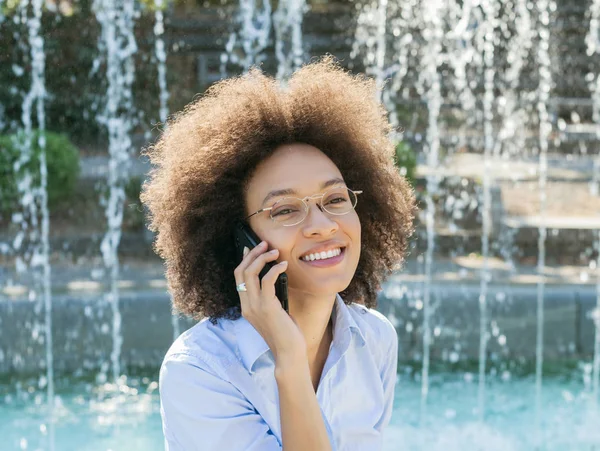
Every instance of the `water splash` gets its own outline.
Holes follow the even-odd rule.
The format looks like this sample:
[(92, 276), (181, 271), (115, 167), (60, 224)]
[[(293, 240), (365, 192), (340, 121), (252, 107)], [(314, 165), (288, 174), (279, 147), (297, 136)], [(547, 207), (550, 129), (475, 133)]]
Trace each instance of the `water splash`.
[(104, 297), (110, 305), (113, 314), (112, 329), (113, 347), (111, 353), (112, 377), (115, 384), (119, 380), (122, 339), (118, 284), (119, 268), (118, 247), (120, 242), (125, 196), (124, 186), (128, 178), (128, 170), (131, 164), (130, 155), (133, 150), (130, 135), (133, 114), (132, 85), (134, 78), (134, 64), (133, 57), (137, 49), (134, 33), (135, 5), (134, 0), (94, 0), (93, 9), (97, 19), (101, 26), (101, 41), (99, 47), (106, 52), (106, 69), (108, 84), (105, 109), (98, 117), (99, 122), (107, 126), (109, 141), (108, 198), (106, 202), (106, 214), (108, 230), (101, 244), (102, 257), (110, 279), (110, 292)]
[(155, 56), (158, 62), (157, 66), (159, 90), (159, 100), (160, 104), (159, 109), (159, 119), (162, 124), (166, 122), (169, 112), (168, 108), (169, 92), (167, 88), (166, 73), (166, 64), (167, 54), (165, 48), (165, 43), (163, 38), (164, 32), (164, 17), (163, 12), (164, 4), (163, 0), (155, 0), (155, 23), (153, 30), (155, 37)]
[(543, 344), (544, 338), (544, 300), (545, 278), (545, 244), (547, 233), (545, 222), (547, 169), (548, 142), (552, 127), (547, 109), (552, 84), (551, 65), (549, 54), (549, 42), (550, 2), (546, 0), (537, 0), (536, 5), (539, 16), (537, 25), (539, 40), (537, 50), (538, 69), (539, 80), (537, 102), (537, 109), (539, 120), (539, 196), (540, 206), (539, 217), (538, 252), (537, 271), (538, 275), (537, 292), (537, 323), (536, 346), (536, 376), (535, 380), (536, 404), (536, 432), (538, 446), (542, 446), (543, 440), (542, 421)]
[(478, 396), (478, 415), (482, 422), (485, 416), (486, 351), (489, 338), (488, 325), (488, 283), (491, 279), (491, 274), (489, 268), (489, 245), (491, 229), (491, 196), (490, 189), (491, 179), (490, 170), (492, 154), (494, 145), (493, 126), (494, 113), (493, 109), (494, 103), (494, 81), (495, 77), (494, 60), (494, 43), (495, 39), (494, 32), (496, 24), (496, 10), (494, 0), (484, 0), (480, 3), (483, 10), (482, 34), (483, 38), (484, 83), (483, 107), (484, 123), (484, 163), (483, 186), (482, 233), (482, 252), (483, 264), (480, 275), (480, 293), (479, 297), (480, 315), (479, 379)]
[(524, 136), (523, 126), (526, 122), (523, 109), (520, 105), (519, 98), (519, 84), (521, 75), (531, 49), (535, 31), (532, 27), (531, 15), (527, 6), (527, 0), (517, 0), (514, 8), (507, 19), (514, 21), (515, 27), (513, 35), (507, 44), (506, 53), (506, 59), (508, 66), (504, 74), (504, 83), (505, 87), (499, 100), (499, 113), (501, 117), (501, 125), (494, 149), (494, 155), (497, 159), (504, 152), (507, 157), (511, 152), (517, 154), (526, 146), (523, 138), (511, 148), (510, 143), (514, 140)]
[(476, 25), (481, 20), (474, 15), (477, 11), (472, 0), (465, 0), (462, 5), (454, 4), (455, 14), (458, 21), (448, 36), (454, 40), (452, 57), (447, 61), (454, 73), (453, 86), (462, 110), (468, 113), (464, 122), (460, 125), (456, 147), (459, 148), (467, 145), (468, 135), (467, 130), (478, 127), (476, 114), (478, 107), (471, 76), (468, 72), (471, 66), (478, 69), (483, 64), (479, 55), (484, 49), (475, 49), (475, 33), (477, 29)]
[(382, 69), (379, 77), (386, 82), (382, 95), (382, 101), (388, 111), (388, 117), (394, 131), (391, 138), (397, 141), (405, 134), (403, 127), (408, 124), (400, 124), (397, 109), (397, 105), (402, 103), (404, 97), (406, 97), (408, 85), (405, 80), (410, 68), (409, 57), (416, 49), (412, 26), (415, 19), (415, 13), (419, 8), (410, 1), (388, 3), (386, 10), (387, 14), (385, 30), (395, 36), (387, 48), (387, 41), (380, 41), (386, 44), (384, 58), (390, 64)]
[(386, 46), (386, 30), (387, 18), (388, 0), (379, 0), (378, 9), (377, 32), (377, 48), (375, 61), (376, 63), (375, 67), (376, 71), (375, 76), (378, 96), (381, 96), (381, 94), (385, 78), (385, 68)]
[(304, 59), (303, 41), (302, 34), (302, 24), (304, 15), (308, 8), (305, 0), (280, 0), (276, 11), (273, 16), (273, 23), (275, 31), (275, 53), (278, 64), (276, 78), (283, 81), (287, 80), (294, 70), (301, 66)]
[[(386, 48), (386, 28), (387, 20), (388, 0), (375, 0), (364, 5), (359, 12), (350, 58), (355, 59), (362, 54), (362, 62), (365, 68), (365, 73), (374, 77), (376, 82), (378, 99), (381, 99), (382, 90), (384, 81), (387, 74), (385, 66)], [(388, 110), (393, 111), (392, 104), (388, 104)]]
[[(157, 71), (159, 91), (159, 120), (162, 126), (166, 128), (166, 122), (169, 114), (168, 103), (170, 95), (167, 87), (166, 74), (166, 66), (167, 54), (165, 49), (165, 45), (163, 37), (164, 33), (164, 13), (163, 15), (164, 4), (163, 0), (155, 0), (155, 24), (153, 28), (155, 39), (155, 55), (157, 62)], [(173, 339), (175, 340), (180, 334), (180, 328), (178, 316), (172, 313), (171, 319), (173, 330)]]
[(428, 123), (426, 143), (426, 150), (428, 171), (426, 185), (426, 212), (427, 248), (425, 258), (425, 277), (423, 309), (423, 347), (421, 393), (421, 419), (425, 418), (429, 386), (429, 374), (431, 339), (431, 327), (430, 323), (431, 309), (431, 298), (434, 250), (435, 250), (435, 212), (434, 197), (438, 191), (438, 176), (435, 172), (439, 164), (440, 135), (438, 122), (442, 103), (441, 82), (441, 77), (438, 70), (442, 57), (442, 42), (444, 35), (442, 7), (436, 0), (428, 0), (423, 2), (424, 20), (425, 29), (423, 33), (425, 40), (423, 51), (423, 68), (422, 77), (423, 87), (425, 91), (423, 95), (428, 107)]
[(271, 14), (272, 8), (269, 0), (262, 0), (262, 8), (257, 8), (257, 0), (239, 0), (239, 12), (235, 21), (239, 24), (239, 29), (234, 30), (230, 35), (225, 47), (225, 51), (221, 56), (221, 62), (220, 71), (223, 78), (227, 76), (226, 66), (228, 62), (238, 65), (246, 72), (254, 65), (260, 65), (266, 58), (264, 51), (268, 45), (271, 28)]
[[(595, 244), (597, 255), (596, 269), (597, 275), (597, 283), (596, 287), (597, 297), (596, 307), (593, 318), (595, 327), (594, 353), (592, 371), (593, 403), (597, 412), (600, 393), (600, 229), (597, 234), (597, 240)], [(590, 9), (590, 30), (586, 36), (587, 52), (588, 56), (596, 55), (600, 55), (600, 0), (593, 0)], [(596, 125), (596, 138), (600, 140), (600, 73), (595, 74), (595, 82), (590, 84), (590, 89), (592, 93), (593, 115), (593, 119)], [(600, 195), (600, 151), (594, 161), (594, 165), (592, 182), (590, 186), (593, 194)]]
[[(13, 245), (16, 252), (28, 239), (29, 249), (25, 251), (26, 262), (17, 257), (17, 268), (22, 271), (26, 269), (35, 271), (41, 267), (41, 284), (44, 319), (41, 327), (44, 333), (46, 376), (40, 379), (39, 388), (46, 388), (48, 415), (48, 445), (50, 450), (55, 449), (54, 406), (55, 399), (54, 380), (54, 360), (53, 351), (51, 277), (49, 236), (48, 177), (46, 154), (45, 119), (45, 99), (47, 95), (45, 84), (45, 60), (44, 39), (41, 33), (43, 0), (32, 0), (31, 6), (32, 16), (28, 13), (29, 2), (24, 2), (19, 6), (23, 21), (27, 26), (31, 63), (31, 86), (23, 101), (22, 108), (22, 117), (23, 131), (16, 138), (20, 152), (14, 168), (15, 174), (20, 175), (17, 185), (24, 214), (13, 215), (13, 222), (21, 222), (21, 228), (14, 240)], [(39, 186), (34, 186), (34, 176), (27, 167), (33, 158), (33, 147), (35, 138), (40, 151), (38, 159), (40, 180)], [(33, 132), (33, 105), (39, 130), (37, 134)], [(30, 291), (29, 298), (38, 302), (37, 311), (39, 307), (36, 291)]]

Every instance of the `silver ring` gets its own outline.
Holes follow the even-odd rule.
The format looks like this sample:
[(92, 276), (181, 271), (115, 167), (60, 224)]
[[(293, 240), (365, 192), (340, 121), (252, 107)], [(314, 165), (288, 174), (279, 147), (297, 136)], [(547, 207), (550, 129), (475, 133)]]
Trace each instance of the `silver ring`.
[(245, 292), (247, 291), (246, 286), (247, 285), (243, 282), (236, 286), (236, 290), (239, 292)]

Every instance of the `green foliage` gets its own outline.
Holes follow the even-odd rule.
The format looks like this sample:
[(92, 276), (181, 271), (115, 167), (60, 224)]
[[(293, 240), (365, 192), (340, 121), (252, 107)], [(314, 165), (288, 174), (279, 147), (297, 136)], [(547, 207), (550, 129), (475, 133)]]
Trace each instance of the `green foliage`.
[[(46, 159), (48, 175), (48, 203), (50, 210), (72, 196), (79, 172), (79, 151), (70, 141), (66, 135), (46, 131), (44, 133), (46, 140)], [(16, 211), (19, 207), (18, 203), (20, 195), (17, 186), (17, 181), (19, 174), (15, 172), (15, 164), (19, 157), (22, 146), (26, 139), (25, 133), (21, 133), (14, 135), (0, 135), (0, 212), (6, 213)], [(33, 175), (32, 186), (40, 186), (40, 159), (41, 149), (38, 142), (41, 132), (34, 131), (32, 141), (33, 152), (30, 161), (19, 171), (21, 176), (27, 170)]]
[(416, 155), (408, 143), (400, 142), (396, 145), (394, 163), (399, 169), (401, 173), (414, 188), (415, 185), (415, 177), (417, 162)]

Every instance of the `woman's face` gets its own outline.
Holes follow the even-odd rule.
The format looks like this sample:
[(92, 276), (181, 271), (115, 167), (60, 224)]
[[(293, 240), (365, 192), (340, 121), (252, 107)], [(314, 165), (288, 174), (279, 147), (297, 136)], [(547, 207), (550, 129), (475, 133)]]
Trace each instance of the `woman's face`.
[[(249, 218), (250, 226), (260, 238), (268, 242), (270, 248), (279, 249), (278, 261), (287, 260), (288, 285), (290, 289), (315, 295), (325, 295), (343, 291), (349, 285), (358, 265), (361, 246), (361, 225), (355, 210), (343, 215), (332, 215), (319, 209), (316, 204), (317, 200), (308, 200), (309, 210), (304, 221), (294, 226), (285, 227), (271, 220), (269, 212), (262, 212)], [(293, 197), (302, 198), (326, 192), (331, 186), (323, 188), (324, 183), (334, 179), (343, 180), (332, 186), (345, 186), (341, 173), (336, 166), (324, 153), (312, 146), (298, 143), (279, 146), (270, 157), (259, 164), (250, 180), (245, 200), (248, 215), (264, 208), (270, 207), (282, 197)], [(338, 263), (320, 267), (303, 261), (300, 257), (315, 251), (333, 249), (343, 247)], [(281, 195), (264, 200), (272, 190), (292, 189), (296, 194)], [(361, 189), (350, 185), (349, 189)]]

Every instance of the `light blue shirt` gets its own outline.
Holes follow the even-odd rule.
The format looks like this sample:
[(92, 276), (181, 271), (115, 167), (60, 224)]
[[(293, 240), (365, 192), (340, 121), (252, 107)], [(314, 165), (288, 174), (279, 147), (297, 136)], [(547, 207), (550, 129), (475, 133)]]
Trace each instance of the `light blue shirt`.
[[(160, 370), (160, 399), (166, 450), (249, 451), (276, 451), (282, 449), (282, 442), (277, 383), (274, 377), (274, 358), (264, 339), (244, 317), (235, 321), (220, 319), (215, 326), (206, 318), (181, 335), (173, 344), (167, 353)], [(338, 294), (332, 311), (333, 327), (333, 338), (316, 394), (332, 446), (333, 451), (381, 451), (383, 444), (382, 433), (389, 422), (392, 412), (398, 355), (398, 339), (395, 329), (388, 319), (377, 311), (358, 304), (346, 305)]]

